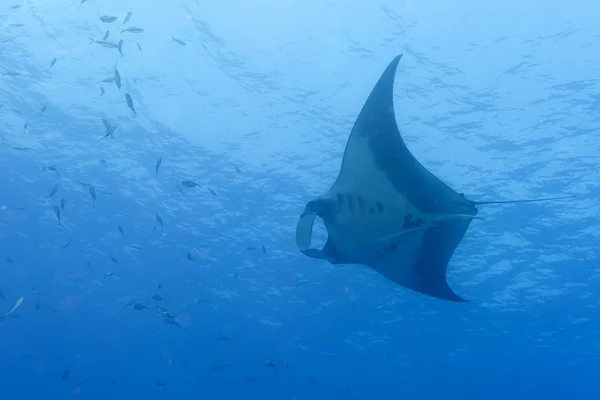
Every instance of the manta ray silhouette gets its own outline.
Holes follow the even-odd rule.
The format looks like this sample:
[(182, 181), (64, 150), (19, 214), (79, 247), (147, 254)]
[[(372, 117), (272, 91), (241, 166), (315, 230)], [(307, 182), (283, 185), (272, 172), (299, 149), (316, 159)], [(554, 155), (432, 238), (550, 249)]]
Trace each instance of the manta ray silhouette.
[[(539, 199), (484, 202), (471, 201), (455, 191), (420, 164), (406, 147), (396, 123), (393, 104), (393, 82), (401, 55), (393, 59), (376, 84), (356, 120), (348, 140), (338, 178), (325, 194), (307, 203), (296, 227), (296, 244), (307, 257), (326, 260), (334, 264), (365, 264), (395, 283), (411, 290), (448, 301), (463, 302), (467, 301), (454, 293), (447, 283), (446, 274), (448, 263), (473, 219), (477, 219), (478, 205), (505, 203), (518, 203), (573, 198), (568, 196)], [(323, 219), (329, 237), (322, 249), (311, 248), (312, 230), (316, 215)]]

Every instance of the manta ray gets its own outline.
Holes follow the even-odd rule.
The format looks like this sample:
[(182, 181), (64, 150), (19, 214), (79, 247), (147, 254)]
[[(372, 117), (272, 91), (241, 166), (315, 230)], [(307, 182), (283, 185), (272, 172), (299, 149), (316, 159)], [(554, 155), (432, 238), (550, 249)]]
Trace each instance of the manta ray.
[[(402, 55), (393, 59), (376, 84), (358, 116), (351, 131), (345, 150), (339, 174), (333, 185), (321, 196), (307, 203), (296, 227), (296, 244), (303, 254), (312, 258), (326, 260), (333, 264), (363, 264), (373, 269), (389, 280), (405, 288), (443, 300), (458, 302), (467, 302), (448, 286), (446, 274), (449, 261), (473, 219), (480, 219), (477, 206), (490, 204), (534, 202), (570, 198), (574, 196), (565, 196), (527, 200), (489, 201), (472, 201), (454, 190), (424, 167), (411, 153), (404, 142), (395, 119), (393, 99), (393, 86), (397, 67)], [(311, 248), (313, 224), (317, 216), (321, 218), (329, 236), (322, 249)]]

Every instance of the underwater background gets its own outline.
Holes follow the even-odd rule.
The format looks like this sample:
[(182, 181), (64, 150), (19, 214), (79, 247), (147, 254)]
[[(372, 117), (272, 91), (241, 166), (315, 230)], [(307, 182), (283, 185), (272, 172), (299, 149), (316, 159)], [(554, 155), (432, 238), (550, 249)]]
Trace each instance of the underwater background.
[[(0, 316), (0, 399), (333, 399), (600, 399), (600, 271), (598, 259), (600, 80), (600, 2), (445, 1), (276, 1), (4, 0), (0, 3)], [(334, 265), (302, 256), (294, 242), (294, 228), (306, 202), (324, 192), (336, 178), (349, 132), (368, 94), (389, 61), (403, 53), (395, 83), (395, 113), (406, 143), (418, 160), (452, 187), (474, 200), (500, 200), (575, 194), (571, 201), (482, 207), (449, 264), (450, 287), (470, 303), (450, 303), (405, 290), (362, 265)]]

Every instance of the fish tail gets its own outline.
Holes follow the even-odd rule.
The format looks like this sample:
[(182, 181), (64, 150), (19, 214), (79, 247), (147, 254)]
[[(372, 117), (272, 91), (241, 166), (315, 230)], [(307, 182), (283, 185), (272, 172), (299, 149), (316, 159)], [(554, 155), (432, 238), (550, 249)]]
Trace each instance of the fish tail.
[(94, 41), (96, 40), (90, 37), (90, 41), (89, 44), (94, 43), (92, 42), (96, 42)]
[(495, 201), (491, 201), (473, 202), (477, 205), (482, 205), (501, 204), (524, 203), (539, 202), (559, 200), (566, 199), (570, 199), (576, 197), (575, 195), (569, 195), (567, 196), (563, 196), (543, 198), (528, 199), (520, 200), (515, 200)]

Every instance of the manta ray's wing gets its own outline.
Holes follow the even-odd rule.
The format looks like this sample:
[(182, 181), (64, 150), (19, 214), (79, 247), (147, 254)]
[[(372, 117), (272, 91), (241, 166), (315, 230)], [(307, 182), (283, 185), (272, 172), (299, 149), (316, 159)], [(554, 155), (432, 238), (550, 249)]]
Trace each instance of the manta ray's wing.
[[(325, 259), (333, 263), (358, 263), (367, 265), (394, 282), (407, 288), (435, 297), (452, 301), (464, 301), (449, 288), (446, 278), (446, 271), (449, 260), (477, 212), (475, 204), (456, 192), (421, 165), (408, 150), (401, 136), (396, 123), (393, 104), (393, 87), (395, 72), (402, 56), (398, 56), (389, 64), (369, 96), (354, 125), (347, 144), (338, 178), (324, 195), (308, 203), (298, 223), (296, 234), (297, 245), (304, 254), (311, 257)], [(316, 216), (322, 217), (328, 232), (328, 239), (323, 249), (311, 249), (312, 224)]]

